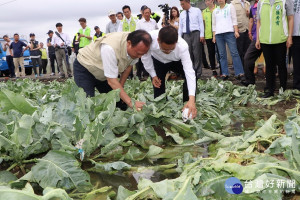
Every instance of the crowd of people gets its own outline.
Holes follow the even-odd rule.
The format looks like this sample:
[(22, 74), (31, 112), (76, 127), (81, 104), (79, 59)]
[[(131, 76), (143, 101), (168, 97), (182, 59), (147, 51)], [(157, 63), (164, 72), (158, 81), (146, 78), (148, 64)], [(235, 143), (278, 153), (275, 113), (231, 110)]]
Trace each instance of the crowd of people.
[[(251, 3), (245, 0), (233, 0), (229, 3), (224, 0), (205, 0), (206, 7), (202, 12), (199, 8), (191, 6), (190, 0), (179, 0), (182, 9), (181, 13), (177, 7), (171, 7), (169, 11), (170, 19), (166, 18), (166, 13), (162, 17), (161, 30), (158, 24), (161, 18), (157, 13), (153, 13), (150, 8), (145, 5), (141, 7), (141, 13), (137, 16), (132, 15), (130, 6), (126, 5), (122, 7), (122, 12), (108, 11), (110, 22), (106, 25), (106, 29), (103, 33), (98, 26), (94, 27), (95, 34), (91, 35), (92, 29), (88, 27), (86, 18), (80, 18), (79, 23), (81, 27), (72, 39), (63, 30), (63, 26), (60, 22), (56, 24), (56, 31), (48, 30), (49, 39), (47, 39), (48, 56), (42, 42), (35, 41), (35, 34), (31, 32), (29, 46), (19, 40), (19, 34), (14, 34), (14, 42), (6, 34), (3, 38), (7, 42), (3, 48), (6, 52), (7, 60), (11, 73), (11, 77), (25, 76), (22, 54), (25, 50), (29, 49), (35, 76), (41, 76), (46, 73), (47, 61), (49, 57), (51, 68), (51, 75), (55, 75), (55, 60), (57, 64), (57, 70), (62, 78), (74, 76), (76, 84), (84, 89), (88, 96), (94, 96), (96, 87), (100, 92), (107, 92), (113, 89), (121, 89), (121, 100), (118, 105), (120, 108), (133, 107), (130, 97), (126, 93), (123, 88), (127, 78), (133, 77), (133, 68), (135, 64), (137, 71), (136, 75), (141, 79), (151, 77), (153, 85), (155, 98), (165, 92), (165, 77), (169, 70), (179, 75), (185, 80), (183, 86), (183, 101), (188, 103), (184, 106), (195, 116), (196, 110), (195, 104), (196, 88), (196, 80), (200, 78), (202, 73), (202, 65), (206, 68), (210, 68), (214, 77), (218, 77), (217, 66), (220, 66), (220, 78), (226, 81), (230, 74), (228, 69), (227, 48), (231, 54), (235, 76), (244, 85), (255, 84), (255, 61), (263, 54), (266, 66), (266, 84), (264, 98), (273, 96), (276, 88), (276, 72), (280, 81), (280, 85), (285, 91), (287, 83), (287, 75), (286, 58), (288, 51), (293, 57), (293, 88), (300, 90), (300, 0), (256, 0)], [(73, 52), (77, 55), (73, 65), (74, 74), (70, 65), (69, 55)], [(135, 102), (136, 109), (142, 109), (143, 102)], [(204, 49), (205, 44), (208, 50), (208, 64)], [(64, 63), (68, 72), (64, 72), (63, 63)], [(21, 75), (18, 69), (21, 65)]]

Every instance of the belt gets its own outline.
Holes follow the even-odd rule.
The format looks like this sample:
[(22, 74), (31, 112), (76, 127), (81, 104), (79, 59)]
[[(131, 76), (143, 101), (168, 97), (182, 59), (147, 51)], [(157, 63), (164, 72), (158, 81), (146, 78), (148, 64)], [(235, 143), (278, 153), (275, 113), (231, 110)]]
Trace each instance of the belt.
[[(193, 30), (195, 31), (191, 31), (189, 34), (193, 33), (196, 32), (201, 32), (198, 30)], [(184, 34), (188, 34), (189, 33), (182, 33)]]

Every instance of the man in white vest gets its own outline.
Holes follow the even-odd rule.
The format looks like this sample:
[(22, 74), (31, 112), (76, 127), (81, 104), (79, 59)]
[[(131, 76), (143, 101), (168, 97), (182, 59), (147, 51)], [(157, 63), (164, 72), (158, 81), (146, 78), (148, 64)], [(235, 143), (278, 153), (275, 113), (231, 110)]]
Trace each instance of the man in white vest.
[[(119, 89), (121, 101), (116, 105), (124, 111), (128, 106), (133, 107), (131, 99), (125, 91), (124, 86), (128, 76), (132, 70), (132, 66), (137, 62), (139, 58), (148, 52), (152, 41), (150, 34), (143, 30), (138, 30), (133, 32), (117, 32), (109, 34), (97, 39), (97, 40), (84, 48), (80, 49), (77, 58), (74, 62), (73, 66), (74, 70), (74, 80), (79, 87), (83, 88), (87, 95), (88, 96), (95, 96), (95, 88), (97, 88), (100, 93), (107, 93), (112, 90)], [(136, 101), (135, 106), (137, 110), (141, 110), (145, 102)], [(120, 74), (120, 79), (117, 78)]]

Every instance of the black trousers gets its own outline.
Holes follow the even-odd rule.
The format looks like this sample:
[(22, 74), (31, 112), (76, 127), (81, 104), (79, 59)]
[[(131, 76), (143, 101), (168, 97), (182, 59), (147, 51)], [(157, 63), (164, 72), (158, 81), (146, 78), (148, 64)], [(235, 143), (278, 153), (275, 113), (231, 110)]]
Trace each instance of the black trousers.
[(254, 73), (255, 61), (259, 58), (262, 53), (262, 49), (257, 49), (255, 46), (256, 40), (253, 40), (250, 44), (250, 45), (245, 55), (244, 60), (244, 68), (245, 76), (247, 83), (251, 84), (255, 84), (255, 77)]
[(34, 72), (34, 74), (37, 74), (38, 73), (36, 68), (39, 67), (41, 68), (42, 66), (41, 58), (31, 58)]
[(211, 67), (212, 70), (215, 70), (216, 68), (216, 64), (215, 53), (216, 55), (215, 47), (215, 43), (212, 42), (212, 39), (206, 39), (207, 49), (208, 47), (209, 60)]
[(154, 90), (154, 98), (155, 98), (165, 93), (165, 78), (168, 71), (172, 71), (179, 74), (184, 78), (183, 89), (183, 102), (185, 102), (189, 100), (189, 95), (188, 91), (186, 78), (185, 75), (181, 61), (175, 61), (168, 63), (165, 64), (152, 57), (154, 65), (155, 70), (158, 78), (161, 80), (161, 84), (160, 88), (157, 88), (153, 86)]
[(287, 78), (286, 57), (286, 53), (287, 49), (286, 48), (286, 43), (284, 42), (285, 43), (275, 44), (261, 44), (261, 46), (264, 56), (266, 64), (266, 90), (267, 90), (272, 93), (274, 92), (276, 85), (276, 66), (278, 66), (278, 71), (280, 82), (280, 87), (281, 87), (285, 90), (286, 88), (287, 82)]
[[(87, 96), (92, 97), (96, 96), (95, 95), (95, 88), (101, 93), (107, 93), (111, 91), (112, 89), (109, 85), (107, 81), (101, 81), (97, 79), (83, 66), (75, 59), (73, 66), (74, 79), (77, 86), (83, 88)], [(121, 100), (115, 104), (122, 110), (126, 110), (127, 108), (127, 104)]]
[(39, 69), (39, 73), (42, 74), (47, 74), (47, 70), (46, 70), (48, 62), (48, 59), (41, 59), (42, 63), (42, 65)]
[(140, 58), (138, 62), (136, 65), (137, 71), (137, 75), (139, 78), (147, 76), (149, 76), (149, 73), (146, 71), (142, 62)]
[(243, 66), (244, 64), (244, 57), (249, 46), (251, 42), (251, 40), (249, 38), (248, 34), (248, 30), (243, 33), (239, 33), (240, 35), (240, 37), (236, 39), (237, 43), (238, 52), (241, 59)]
[(10, 77), (15, 77), (15, 69), (13, 61), (13, 57), (10, 55), (8, 56), (6, 56), (6, 61), (8, 65), (10, 73)]
[(293, 36), (293, 44), (291, 48), (292, 49), (293, 67), (294, 70), (293, 75), (293, 88), (296, 89), (300, 90), (300, 36)]
[(51, 69), (52, 73), (55, 73), (55, 63), (53, 62), (56, 62), (57, 66), (57, 70), (59, 73), (59, 70), (56, 58), (55, 53), (53, 54), (49, 54)]

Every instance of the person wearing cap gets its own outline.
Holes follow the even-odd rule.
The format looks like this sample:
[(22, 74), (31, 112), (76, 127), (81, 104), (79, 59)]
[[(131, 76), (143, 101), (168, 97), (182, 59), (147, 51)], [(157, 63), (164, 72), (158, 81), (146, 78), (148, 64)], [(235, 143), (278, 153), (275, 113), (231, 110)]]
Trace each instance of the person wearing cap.
[(51, 30), (50, 29), (47, 33), (49, 37), (50, 38), (47, 38), (48, 55), (50, 62), (51, 69), (52, 73), (51, 72), (50, 76), (54, 76), (55, 74), (55, 61), (57, 65), (57, 70), (59, 73), (59, 70), (55, 54), (55, 49), (53, 45), (51, 43), (53, 36), (54, 32)]
[[(148, 32), (158, 29), (158, 28), (157, 24), (155, 20), (151, 19), (151, 9), (146, 6), (143, 6), (143, 8), (142, 12), (143, 18), (140, 19), (137, 24), (136, 30), (138, 30), (142, 29)], [(141, 60), (140, 58), (139, 61), (136, 66), (137, 70), (137, 76), (141, 79), (147, 79), (147, 78), (149, 75), (147, 71), (145, 69)]]
[(92, 39), (91, 35), (90, 37), (91, 29), (87, 26), (86, 21), (86, 19), (85, 18), (81, 18), (78, 20), (81, 26), (81, 27), (78, 32), (79, 34), (79, 39), (78, 37), (79, 44), (79, 48), (82, 48), (86, 46), (91, 43)]
[(94, 42), (97, 38), (102, 37), (106, 34), (99, 30), (101, 29), (97, 26), (94, 27), (95, 33), (95, 34), (93, 38), (93, 40)]
[[(16, 78), (18, 78), (20, 77), (19, 66), (21, 66), (21, 76), (24, 77), (25, 77), (24, 59), (23, 55), (24, 51), (26, 51), (29, 47), (24, 42), (19, 40), (19, 35), (20, 34), (16, 33), (14, 35), (14, 40), (10, 45), (9, 49), (10, 51), (10, 55), (13, 56), (13, 62), (14, 62)], [(23, 48), (24, 47), (26, 48)]]
[[(131, 99), (125, 91), (124, 86), (128, 76), (133, 66), (141, 56), (147, 53), (153, 40), (147, 31), (139, 30), (133, 32), (119, 32), (108, 34), (80, 50), (78, 55), (74, 62), (74, 77), (75, 83), (85, 91), (87, 95), (91, 97), (95, 96), (95, 87), (101, 93), (108, 93), (109, 91), (119, 89), (121, 102), (120, 100), (116, 105), (124, 111), (128, 106), (131, 107), (135, 106), (136, 110), (141, 110), (145, 102), (136, 101), (134, 106)], [(120, 74), (120, 79), (117, 78)]]
[(268, 98), (274, 96), (274, 92), (276, 85), (276, 72), (278, 68), (278, 73), (280, 82), (280, 86), (285, 91), (287, 84), (287, 79), (286, 56), (287, 48), (290, 48), (293, 42), (292, 40), (293, 28), (293, 22), (294, 8), (292, 0), (260, 0), (257, 5), (257, 28), (256, 43), (255, 45), (257, 49), (262, 49), (266, 64), (266, 87), (264, 91), (265, 92), (262, 98)]
[(65, 75), (63, 67), (63, 63), (64, 61), (67, 71), (68, 77), (72, 77), (72, 73), (69, 62), (67, 60), (67, 48), (70, 44), (71, 43), (70, 38), (68, 34), (62, 32), (62, 27), (64, 26), (60, 23), (57, 23), (56, 25), (57, 31), (52, 40), (51, 43), (55, 48), (55, 53), (58, 64), (58, 65), (60, 72), (60, 78), (65, 78)]
[(5, 35), (4, 34), (3, 39), (7, 42), (3, 44), (3, 50), (6, 51), (6, 61), (8, 65), (10, 73), (10, 77), (13, 78), (17, 77), (15, 75), (15, 71), (14, 71), (15, 69), (13, 61), (13, 58), (11, 54), (10, 55), (10, 51), (9, 46), (10, 46), (12, 42), (8, 36), (9, 35)]
[(136, 25), (138, 21), (138, 18), (131, 15), (131, 9), (128, 5), (124, 5), (126, 6), (123, 6), (122, 10), (125, 16), (125, 18), (121, 21), (119, 25), (118, 32), (132, 32), (136, 30)]
[(144, 5), (141, 7), (140, 14), (137, 15), (137, 16), (140, 21), (143, 17), (143, 12), (144, 8), (145, 8), (148, 6)]
[(106, 34), (116, 32), (118, 31), (118, 29), (120, 22), (121, 21), (117, 20), (115, 11), (114, 10), (110, 10), (112, 11), (109, 11), (108, 16), (109, 17), (111, 21), (107, 24), (106, 29)]
[(123, 13), (122, 12), (118, 12), (116, 15), (118, 20), (121, 20), (119, 21), (123, 20)]
[(150, 32), (153, 41), (149, 50), (141, 59), (146, 69), (152, 78), (152, 82), (154, 91), (154, 98), (158, 97), (165, 93), (165, 78), (168, 71), (172, 71), (181, 75), (184, 79), (182, 90), (183, 90), (183, 102), (188, 102), (184, 105), (183, 110), (188, 107), (189, 113), (188, 115), (189, 117), (191, 112), (193, 118), (196, 117), (197, 110), (195, 102), (196, 90), (196, 77), (192, 62), (190, 56), (189, 51), (189, 47), (186, 41), (180, 37), (178, 35), (177, 29), (172, 26), (166, 26), (161, 29)]
[(44, 49), (44, 45), (41, 41), (40, 44), (40, 49), (39, 49), (41, 53), (41, 60), (42, 64), (39, 68), (39, 73), (42, 74), (47, 74), (47, 66), (48, 62), (47, 51), (45, 47)]
[[(39, 67), (42, 67), (41, 56), (40, 47), (39, 42), (35, 40), (35, 35), (34, 33), (30, 33), (30, 40), (29, 44), (30, 50), (30, 56), (32, 63), (35, 76), (37, 78), (39, 71)], [(42, 74), (39, 75), (42, 76)]]

